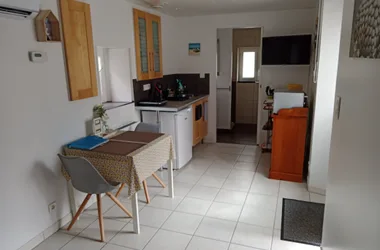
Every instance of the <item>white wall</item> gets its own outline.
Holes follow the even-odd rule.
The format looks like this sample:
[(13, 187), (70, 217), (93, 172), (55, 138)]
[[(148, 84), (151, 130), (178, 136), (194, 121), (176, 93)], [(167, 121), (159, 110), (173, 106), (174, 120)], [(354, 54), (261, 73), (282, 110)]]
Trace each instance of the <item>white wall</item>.
[[(175, 47), (176, 51), (175, 55), (179, 58), (178, 67), (179, 73), (210, 73), (210, 86), (211, 84), (209, 103), (209, 113), (215, 115), (210, 115), (209, 128), (209, 134), (205, 141), (212, 142), (216, 142), (216, 116), (217, 112), (216, 103), (216, 55), (217, 45), (216, 40), (217, 34), (217, 28), (246, 28), (263, 27), (263, 32), (264, 36), (274, 36), (298, 34), (312, 34), (314, 29), (316, 13), (316, 9), (308, 9), (304, 10), (279, 11), (273, 12), (261, 12), (217, 15), (209, 16), (189, 17), (177, 18), (176, 21), (180, 28)], [(188, 56), (188, 42), (201, 42), (201, 56)], [(261, 84), (264, 86), (268, 84), (265, 80)], [(275, 71), (268, 73), (273, 75)]]
[[(349, 58), (349, 54), (354, 6), (354, 0), (339, 0), (325, 5), (324, 12), (330, 13), (334, 11), (337, 16), (343, 10), (343, 20), (336, 91), (336, 95), (342, 97), (340, 120), (334, 119), (332, 135), (327, 191), (325, 218), (323, 234), (323, 250), (379, 250), (380, 242), (379, 234), (380, 226), (379, 212), (380, 208), (380, 189), (379, 132), (380, 122), (378, 115), (378, 102), (380, 95), (380, 87), (379, 83), (380, 73), (380, 60)], [(335, 34), (331, 34), (329, 42), (335, 41)], [(325, 68), (325, 71), (332, 73), (330, 69)]]
[(335, 90), (337, 75), (342, 19), (342, 8), (341, 10), (342, 1), (325, 1), (324, 6), (324, 11), (322, 15), (322, 22), (320, 46), (318, 77), (315, 100), (314, 121), (312, 131), (311, 151), (310, 156), (308, 187), (310, 191), (318, 193), (325, 194), (326, 189), (329, 161), (330, 147), (335, 95)]
[(232, 53), (233, 45), (233, 29), (217, 29), (217, 37), (219, 40), (219, 76), (217, 76), (216, 84), (217, 86), (217, 128), (222, 129), (231, 129), (231, 116), (232, 94), (232, 63), (233, 51)]
[[(34, 24), (32, 20), (19, 20), (0, 18), (0, 74), (1, 78), (0, 91), (0, 138), (1, 144), (0, 157), (1, 161), (0, 188), (1, 199), (0, 214), (1, 227), (0, 232), (0, 248), (8, 250), (17, 249), (37, 235), (37, 240), (43, 237), (42, 232), (58, 220), (69, 213), (69, 207), (66, 183), (60, 172), (60, 165), (56, 155), (64, 144), (86, 135), (90, 131), (86, 122), (92, 120), (92, 109), (94, 105), (100, 103), (100, 96), (73, 102), (69, 102), (62, 46), (61, 43), (40, 43), (36, 42), (34, 31)], [(111, 5), (109, 1), (99, 0), (87, 0), (91, 3), (94, 40), (95, 46), (122, 48), (134, 48), (132, 14), (132, 6), (123, 0), (113, 0)], [(137, 119), (133, 105), (110, 111), (110, 126)], [(163, 16), (163, 27), (164, 53), (169, 51), (173, 39), (169, 35), (175, 24), (170, 23), (173, 18)], [(33, 64), (28, 61), (28, 52), (32, 50), (43, 51), (47, 52), (49, 60), (43, 64)], [(173, 61), (175, 57), (168, 57), (164, 55), (165, 74), (176, 72), (176, 65)], [(41, 9), (51, 9), (58, 17), (57, 0), (41, 0)], [(53, 201), (57, 201), (57, 214), (50, 216), (47, 205)]]

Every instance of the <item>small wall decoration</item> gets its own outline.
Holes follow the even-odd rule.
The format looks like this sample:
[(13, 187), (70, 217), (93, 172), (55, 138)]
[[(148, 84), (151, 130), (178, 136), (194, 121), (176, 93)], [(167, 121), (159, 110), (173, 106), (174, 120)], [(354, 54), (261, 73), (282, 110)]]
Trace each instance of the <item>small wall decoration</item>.
[(41, 10), (38, 15), (35, 19), (36, 30), (37, 36), (37, 40), (40, 42), (57, 42), (61, 41), (60, 28), (59, 22), (58, 20), (51, 10)]
[(189, 43), (189, 55), (200, 55), (201, 49), (201, 44), (199, 43)]
[(380, 1), (366, 0), (355, 0), (354, 16), (351, 43), (350, 53), (350, 57), (363, 58), (380, 58)]

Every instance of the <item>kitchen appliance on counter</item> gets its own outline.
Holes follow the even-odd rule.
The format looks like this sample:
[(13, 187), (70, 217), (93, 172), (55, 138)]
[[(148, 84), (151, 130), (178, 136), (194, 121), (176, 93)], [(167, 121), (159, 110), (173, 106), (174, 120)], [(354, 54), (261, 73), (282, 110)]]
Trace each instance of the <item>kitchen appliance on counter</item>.
[[(159, 112), (160, 132), (163, 133), (172, 135), (176, 153), (176, 158), (174, 166), (174, 169), (180, 169), (186, 165), (192, 158), (193, 134), (193, 118), (192, 120), (193, 113), (192, 106), (186, 109), (178, 112)], [(157, 123), (157, 113), (155, 112), (143, 111), (142, 114), (143, 121), (147, 123)]]
[(161, 102), (165, 101), (163, 94), (163, 91), (162, 84), (158, 82), (154, 84), (154, 87), (152, 91), (151, 100), (155, 102)]
[(178, 96), (168, 97), (167, 100), (172, 101), (185, 101), (190, 99), (190, 95), (185, 95), (181, 96)]
[(176, 86), (177, 86), (175, 90), (171, 89), (169, 89), (169, 93), (167, 97), (167, 100), (174, 101), (185, 101), (189, 99), (190, 99), (190, 95), (188, 94), (187, 87), (182, 81), (181, 79), (176, 79)]
[(162, 106), (166, 104), (167, 102), (164, 97), (162, 83), (161, 85), (158, 81), (156, 84), (155, 82), (153, 89), (151, 89), (150, 96), (149, 100), (145, 100), (138, 103), (138, 105), (145, 106)]
[(274, 95), (274, 100), (273, 113), (276, 114), (282, 109), (296, 108), (299, 107), (301, 108), (305, 106), (305, 93), (301, 91), (283, 90), (275, 90)]

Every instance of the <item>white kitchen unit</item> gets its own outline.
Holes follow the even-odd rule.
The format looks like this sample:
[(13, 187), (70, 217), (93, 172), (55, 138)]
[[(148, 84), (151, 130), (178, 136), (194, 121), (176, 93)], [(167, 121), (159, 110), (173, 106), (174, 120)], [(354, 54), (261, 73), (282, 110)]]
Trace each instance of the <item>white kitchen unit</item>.
[[(193, 132), (193, 118), (192, 120), (193, 113), (191, 105), (190, 107), (178, 112), (159, 112), (158, 116), (160, 124), (160, 129), (161, 133), (169, 134), (172, 136), (175, 147), (176, 155), (176, 160), (174, 165), (174, 169), (180, 169), (186, 165), (192, 158)], [(153, 111), (143, 111), (142, 114), (143, 122), (148, 123), (157, 123), (157, 112)]]

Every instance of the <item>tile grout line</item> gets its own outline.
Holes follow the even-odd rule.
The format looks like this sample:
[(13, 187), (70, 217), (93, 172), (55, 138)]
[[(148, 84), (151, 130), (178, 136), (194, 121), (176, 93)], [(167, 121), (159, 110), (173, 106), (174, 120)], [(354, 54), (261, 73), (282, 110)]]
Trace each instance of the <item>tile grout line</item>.
[[(200, 226), (204, 220), (207, 215), (207, 214), (210, 210), (210, 209), (215, 201), (216, 198), (222, 189), (222, 188), (219, 188), (219, 190), (217, 194), (216, 194), (214, 198), (211, 202), (211, 204), (207, 210), (204, 216), (203, 216), (201, 221), (198, 225), (198, 226), (194, 232), (194, 234), (188, 244), (185, 249), (187, 249), (190, 243), (194, 237)], [(227, 180), (231, 173), (234, 166), (232, 167), (229, 174), (223, 183), (222, 186), (223, 187), (224, 184), (226, 180)], [(231, 237), (231, 238), (228, 243), (230, 245), (233, 235), (233, 233)], [(235, 165), (239, 157), (237, 157), (234, 163)], [(212, 164), (210, 166), (214, 164), (215, 163), (215, 159)], [(201, 176), (204, 176), (205, 172), (204, 174)], [(196, 186), (195, 184), (194, 187)], [(236, 229), (236, 224), (235, 227)], [(208, 239), (210, 238), (205, 238)], [(211, 218), (210, 216), (209, 218)], [(236, 223), (237, 225), (237, 222)], [(229, 249), (229, 246), (228, 247)]]
[[(234, 169), (236, 169), (235, 167), (241, 154), (237, 154), (239, 155), (235, 161), (234, 162), (229, 174), (223, 183), (222, 187), (218, 188), (218, 192), (212, 201), (210, 206), (207, 210), (205, 215), (202, 216), (202, 219), (198, 226), (192, 235), (191, 234), (192, 237), (187, 245), (185, 249), (187, 249), (191, 241), (194, 237), (200, 237), (205, 239), (214, 240), (216, 239), (213, 239), (209, 238), (195, 235), (196, 232), (199, 228), (205, 217), (224, 221), (234, 222), (235, 221), (226, 220), (218, 218), (210, 217), (207, 216), (207, 214), (211, 208), (212, 204), (215, 203), (215, 200), (218, 195), (222, 189), (223, 186), (231, 174)], [(176, 210), (180, 204), (187, 197), (187, 193), (181, 201), (171, 213), (170, 215), (161, 226), (158, 230), (156, 227), (157, 231), (155, 234), (144, 247), (144, 250), (146, 247), (153, 238), (158, 232), (160, 230), (175, 232), (175, 231), (170, 230), (162, 228), (162, 227), (171, 216), (176, 212), (194, 215), (196, 214), (194, 214), (178, 211), (176, 211)], [(213, 160), (213, 164), (212, 162), (203, 173), (195, 184), (192, 184), (193, 186), (188, 193), (189, 193), (198, 185), (201, 178), (206, 175), (207, 169), (209, 169), (215, 162), (215, 160)], [(228, 243), (230, 248), (232, 239), (238, 223), (239, 223), (239, 219), (243, 209), (245, 203), (245, 201), (243, 205), (238, 219), (236, 222), (234, 231), (229, 242), (219, 240), (215, 240), (221, 242)], [(248, 192), (243, 192), (247, 194), (245, 200), (246, 201), (247, 198), (249, 193), (250, 188), (249, 187)], [(205, 201), (210, 201), (197, 198), (192, 197), (188, 197), (190, 198), (197, 199)], [(235, 205), (236, 204), (220, 202), (222, 203), (231, 205)], [(156, 208), (158, 209), (162, 209), (170, 211), (168, 209), (160, 208)], [(190, 236), (190, 234), (182, 233), (181, 231), (181, 234), (188, 235)], [(250, 186), (251, 187), (254, 178), (253, 177)], [(225, 189), (228, 191), (237, 191), (235, 190), (229, 190)], [(202, 185), (200, 186), (208, 187), (210, 186), (207, 186)], [(256, 170), (257, 170), (258, 164), (257, 162)], [(254, 175), (255, 176), (256, 175), (256, 171), (255, 170)], [(243, 246), (245, 245), (238, 244), (237, 245)], [(243, 149), (241, 152), (245, 151)], [(244, 170), (239, 170), (242, 171), (246, 171)], [(214, 187), (209, 187), (212, 188), (216, 188)], [(252, 171), (247, 171), (250, 172)], [(191, 183), (186, 183), (189, 184)]]
[[(218, 192), (215, 196), (206, 212), (202, 217), (202, 219), (195, 230), (193, 235), (186, 247), (185, 250), (188, 248), (192, 240), (196, 235), (195, 235), (206, 216), (212, 206), (212, 205), (215, 201), (216, 198), (220, 192), (221, 188), (219, 188)], [(224, 184), (230, 174), (229, 174), (223, 183), (222, 186), (222, 188)], [(204, 176), (207, 171), (207, 169), (202, 175), (201, 177)], [(201, 178), (200, 178), (196, 184), (195, 184), (193, 188), (196, 186)], [(215, 163), (215, 160), (213, 160), (213, 162), (209, 167)], [(190, 189), (190, 191), (189, 194), (191, 191)]]
[[(144, 250), (152, 240), (157, 234), (160, 230), (168, 231), (170, 231), (162, 228), (162, 227), (174, 213), (180, 204), (184, 199), (185, 199), (186, 195), (181, 201), (174, 209), (164, 222), (162, 224), (160, 227), (152, 237), (146, 244), (143, 248)], [(185, 249), (187, 248), (191, 241), (194, 236), (195, 233), (199, 227), (203, 220), (205, 216), (203, 216), (203, 217), (197, 228), (194, 232), (194, 233), (190, 239)], [(197, 185), (200, 179), (199, 177), (198, 181), (194, 185), (189, 192)], [(207, 169), (209, 168), (208, 166)], [(174, 232), (173, 230), (172, 232)], [(178, 233), (177, 231), (176, 233)], [(202, 175), (203, 177), (203, 174)]]
[[(63, 245), (65, 246), (63, 246), (58, 249), (62, 249), (63, 248), (76, 238), (85, 230), (92, 224), (97, 220), (98, 220), (98, 218), (96, 219), (86, 227), (77, 234), (75, 236), (73, 234), (72, 236), (74, 236), (70, 241), (69, 241), (65, 244)], [(72, 234), (66, 233), (70, 235)], [(89, 216), (94, 216), (92, 215), (91, 215)], [(75, 221), (78, 222), (78, 221), (79, 220)], [(64, 229), (65, 230), (67, 231), (68, 230)]]
[(280, 194), (281, 186), (282, 182), (280, 180), (279, 184), (279, 188), (277, 194), (277, 198), (278, 196), (276, 205), (275, 216), (273, 226), (272, 236), (271, 249), (272, 250), (273, 246), (276, 228), (275, 228), (277, 216), (277, 209), (279, 205)]
[[(200, 222), (195, 230), (193, 235), (186, 247), (185, 250), (188, 248), (191, 242), (196, 235), (195, 235), (198, 230), (200, 226), (204, 220), (213, 203), (216, 198), (220, 191), (220, 188), (218, 192), (218, 193), (217, 193), (210, 205), (205, 213), (202, 217), (201, 221)], [(213, 160), (213, 162), (210, 166), (214, 164), (215, 162), (215, 160)], [(203, 173), (202, 177), (204, 175)], [(195, 184), (194, 187), (196, 186)]]
[[(166, 230), (161, 227), (169, 220), (169, 219), (174, 213), (178, 207), (182, 202), (185, 198), (186, 196), (181, 199), (181, 200), (173, 210), (169, 210), (172, 212), (170, 214), (166, 219), (161, 225), (158, 229), (156, 227), (157, 231), (156, 232), (145, 245), (143, 248), (144, 250), (147, 247), (152, 240), (157, 234), (160, 230), (164, 230), (164, 231)], [(195, 186), (194, 184), (193, 188)], [(190, 189), (189, 193), (191, 191)], [(154, 208), (157, 209), (159, 208)], [(191, 240), (190, 238), (190, 240), (189, 243)], [(166, 210), (165, 208), (164, 210)], [(167, 229), (166, 231), (168, 231)], [(174, 180), (173, 181), (174, 183)]]
[[(163, 208), (153, 207), (146, 205), (140, 210), (142, 210), (146, 207), (150, 207), (152, 208), (165, 210), (171, 212), (167, 218), (162, 224), (159, 228), (143, 225), (143, 226), (152, 228), (157, 230), (156, 232), (146, 244), (143, 249), (145, 249), (147, 246), (160, 230), (175, 232), (167, 229), (162, 228), (162, 227), (172, 215), (176, 212), (194, 215), (194, 214), (184, 212), (180, 211), (175, 211), (178, 207), (187, 196), (188, 193), (195, 188), (196, 185), (199, 184), (199, 179), (193, 186), (187, 194), (182, 197), (182, 200), (177, 204), (173, 210)], [(239, 158), (244, 150), (246, 146), (245, 146), (237, 158), (234, 162), (229, 174), (223, 183), (221, 188), (219, 188), (218, 192), (212, 201), (210, 206), (207, 210), (205, 215), (202, 216), (202, 219), (197, 228), (192, 235), (192, 237), (189, 242), (186, 248), (187, 248), (191, 241), (194, 237), (196, 232), (203, 221), (210, 209), (216, 198), (222, 189), (224, 184), (231, 174), (234, 169), (241, 171), (247, 171), (245, 170), (240, 170), (235, 168)], [(108, 244), (120, 246), (116, 244), (111, 243), (112, 239), (113, 239), (129, 224), (131, 224), (131, 220), (125, 223), (125, 226), (112, 237), (109, 241), (105, 242), (105, 245), (101, 249), (107, 246)], [(94, 222), (91, 223), (77, 234), (68, 242), (59, 249), (61, 249), (68, 244), (77, 237), (84, 231), (92, 225), (99, 218), (96, 218)], [(213, 159), (213, 163), (210, 164), (203, 173), (200, 178), (206, 174), (207, 170), (216, 162)], [(249, 193), (250, 188), (249, 188), (247, 193), (242, 209), (244, 206)], [(103, 213), (104, 214), (110, 210), (116, 205), (114, 204)], [(235, 204), (224, 202), (219, 202), (222, 203), (231, 205), (235, 205)], [(239, 223), (239, 219), (237, 220), (234, 231), (235, 232), (237, 224)], [(201, 236), (196, 236), (205, 239), (211, 239)], [(215, 219), (226, 221), (230, 220), (225, 220), (218, 218), (213, 218)], [(111, 220), (121, 222), (121, 221), (109, 218)], [(254, 175), (255, 176), (257, 173), (257, 166)], [(223, 189), (229, 191), (238, 191), (234, 190)], [(87, 215), (91, 216), (95, 217), (95, 215), (87, 214)], [(252, 179), (250, 187), (251, 187), (254, 178)], [(229, 245), (231, 245), (232, 236), (230, 242), (229, 240)], [(215, 240), (222, 242), (226, 243), (225, 241)], [(240, 218), (242, 212), (241, 210), (239, 217)], [(189, 198), (198, 199), (198, 198), (189, 197)], [(191, 235), (184, 233), (180, 233), (186, 235)], [(128, 203), (130, 201), (123, 201)], [(251, 170), (247, 172), (252, 172)], [(163, 193), (161, 191), (159, 194)], [(243, 246), (245, 245), (237, 244)], [(212, 218), (214, 217), (207, 217)]]
[[(116, 233), (112, 238), (108, 240), (104, 246), (103, 245), (102, 249), (107, 245), (109, 244), (118, 246), (125, 247), (125, 246), (118, 245), (116, 244), (112, 244), (111, 242), (119, 233), (123, 231), (124, 228), (130, 224), (134, 225), (131, 222), (133, 218), (126, 222), (125, 224), (121, 229), (121, 230)], [(156, 233), (153, 235), (151, 239), (156, 235), (159, 230), (160, 229), (155, 228), (153, 229), (157, 229)], [(141, 211), (146, 207), (147, 207), (148, 204), (146, 204), (142, 207)], [(168, 210), (166, 211), (171, 211), (171, 214), (167, 217), (169, 218), (173, 212), (174, 211)], [(122, 222), (122, 221), (114, 219), (110, 219), (112, 220), (120, 222)], [(145, 248), (148, 243), (149, 245), (150, 240), (149, 240), (144, 247)], [(112, 207), (105, 212), (105, 213), (109, 211), (113, 206)], [(123, 201), (128, 203), (130, 201)], [(140, 202), (139, 199), (138, 202)], [(165, 220), (164, 224), (166, 222)], [(92, 224), (91, 222), (90, 226)], [(82, 233), (84, 231), (83, 229)], [(165, 208), (164, 210), (166, 210)], [(144, 224), (143, 226), (145, 226)]]
[[(232, 243), (233, 237), (235, 236), (236, 230), (238, 225), (243, 211), (246, 204), (247, 199), (249, 194), (250, 194), (249, 192), (252, 186), (253, 182), (254, 179), (257, 173), (257, 167), (256, 167), (256, 172), (255, 170), (254, 175), (253, 177), (249, 188), (248, 189), (247, 194), (245, 198), (244, 202), (242, 206), (242, 208), (239, 215), (238, 219), (233, 232), (233, 235), (232, 235), (229, 247), (229, 249)], [(262, 156), (261, 154), (260, 156), (259, 163)], [(245, 145), (244, 150), (246, 147)], [(259, 162), (257, 165), (258, 166)]]
[[(228, 249), (230, 249), (232, 242), (234, 236), (239, 222), (241, 214), (243, 210), (248, 194), (249, 190), (248, 188), (248, 191), (242, 206), (242, 208), (240, 212), (239, 216), (235, 225), (235, 227), (232, 234), (231, 239), (229, 243)], [(242, 152), (245, 150), (246, 146), (245, 146)], [(241, 155), (240, 154), (238, 158), (240, 158)], [(236, 164), (236, 162), (234, 166), (235, 168)], [(254, 176), (256, 174), (255, 172)], [(252, 180), (253, 182), (253, 179)], [(252, 183), (251, 184), (252, 186)]]
[[(158, 229), (156, 227), (157, 231), (155, 233), (150, 239), (144, 246), (142, 249), (145, 249), (147, 247), (154, 237), (155, 237), (162, 227), (171, 216), (174, 212), (175, 211), (171, 211), (170, 215), (166, 218), (166, 219), (161, 225)], [(141, 227), (141, 222), (140, 225)]]

